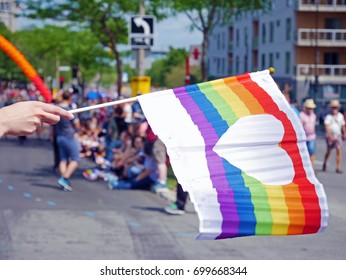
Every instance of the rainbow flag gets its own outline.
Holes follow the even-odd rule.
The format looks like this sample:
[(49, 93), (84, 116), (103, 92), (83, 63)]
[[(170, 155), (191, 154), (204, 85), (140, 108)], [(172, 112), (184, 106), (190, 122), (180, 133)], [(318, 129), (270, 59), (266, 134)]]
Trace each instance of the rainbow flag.
[(327, 227), (328, 217), (327, 199), (322, 185), (315, 176), (306, 146), (306, 137), (299, 118), (291, 108), (271, 76), (268, 70), (152, 93), (138, 98), (146, 117), (153, 130), (166, 145), (174, 173), (184, 190), (188, 192), (198, 214), (200, 225), (198, 239), (219, 239), (255, 235), (292, 235), (317, 233)]

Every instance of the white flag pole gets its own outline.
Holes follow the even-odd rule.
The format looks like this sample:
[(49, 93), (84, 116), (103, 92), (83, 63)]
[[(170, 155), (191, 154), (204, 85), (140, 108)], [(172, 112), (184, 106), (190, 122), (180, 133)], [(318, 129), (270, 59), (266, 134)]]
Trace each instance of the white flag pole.
[(129, 102), (137, 101), (138, 99), (137, 97), (134, 97), (130, 98), (119, 100), (109, 102), (93, 105), (80, 108), (69, 110), (69, 112), (73, 114), (96, 109), (101, 108), (112, 106)]

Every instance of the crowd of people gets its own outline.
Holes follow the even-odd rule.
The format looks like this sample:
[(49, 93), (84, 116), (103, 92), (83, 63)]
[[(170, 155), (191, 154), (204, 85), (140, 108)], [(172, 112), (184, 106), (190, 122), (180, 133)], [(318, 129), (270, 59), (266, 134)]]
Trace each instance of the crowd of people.
[[(167, 191), (166, 183), (167, 179), (167, 158), (165, 146), (151, 130), (138, 102), (126, 102), (119, 105), (97, 109), (76, 114), (73, 121), (63, 125), (63, 121), (52, 127), (52, 137), (55, 148), (55, 168), (59, 169), (61, 176), (58, 183), (67, 190), (73, 190), (69, 179), (78, 165), (80, 158), (86, 158), (92, 161), (95, 166), (83, 171), (83, 176), (90, 181), (104, 180), (110, 189), (147, 189), (162, 194)], [(71, 110), (74, 106), (73, 92), (65, 91), (54, 101), (65, 110)], [(72, 168), (66, 167), (66, 158), (68, 154), (72, 160)], [(94, 101), (84, 100), (82, 107), (92, 105)], [(73, 152), (78, 150), (78, 155)]]
[[(99, 99), (85, 97), (80, 101), (73, 90), (63, 90), (55, 95), (54, 104), (62, 110), (48, 117), (49, 121), (42, 121), (52, 124), (49, 135), (54, 147), (54, 168), (59, 174), (58, 184), (65, 190), (73, 191), (70, 179), (79, 165), (81, 158), (87, 158), (93, 162), (94, 167), (82, 171), (85, 179), (91, 181), (103, 180), (110, 190), (119, 189), (147, 189), (163, 195), (167, 190), (167, 166), (168, 162), (165, 145), (153, 132), (144, 115), (139, 102), (126, 102), (122, 104), (83, 112), (75, 115), (73, 119), (67, 115), (68, 111), (74, 108), (87, 106), (109, 101), (103, 97)], [(313, 99), (305, 99), (301, 112), (294, 104), (290, 105), (299, 118), (306, 134), (307, 148), (313, 168), (314, 167), (316, 150), (316, 128), (319, 123), (323, 125), (326, 141), (326, 150), (322, 170), (326, 172), (328, 160), (332, 151), (336, 149), (336, 173), (340, 174), (344, 172), (341, 167), (343, 142), (346, 138), (345, 117), (341, 112), (342, 106), (338, 100), (330, 101), (328, 110), (322, 110), (318, 115), (314, 112), (316, 105)], [(0, 86), (0, 108), (22, 101), (40, 101), (40, 95), (32, 86), (25, 87), (15, 82), (9, 82)], [(187, 194), (178, 183), (176, 201), (164, 210), (171, 214), (183, 214), (187, 197)], [(38, 122), (36, 116), (36, 124), (30, 131), (39, 131), (42, 127)], [(66, 118), (54, 118), (55, 114), (62, 114)], [(51, 107), (40, 108), (45, 111), (52, 111)], [(26, 135), (30, 132), (24, 132), (11, 135)], [(33, 107), (39, 106), (39, 103), (31, 103)], [(42, 114), (37, 117), (42, 119)]]
[[(75, 114), (72, 121), (63, 118), (56, 124), (52, 126), (45, 125), (37, 127), (37, 138), (45, 137), (52, 141), (54, 148), (54, 170), (61, 175), (57, 183), (65, 190), (73, 190), (70, 179), (79, 165), (81, 158), (89, 159), (95, 164), (94, 168), (84, 170), (83, 175), (87, 180), (93, 181), (100, 180), (105, 181), (110, 189), (149, 189), (157, 193), (164, 194), (167, 190), (166, 184), (167, 178), (167, 156), (165, 146), (152, 131), (149, 126), (138, 102), (125, 102), (123, 104)], [(21, 84), (15, 81), (1, 82), (0, 93), (0, 108), (22, 101), (42, 101), (39, 92), (29, 84)], [(60, 107), (67, 111), (77, 107), (83, 107), (109, 101), (107, 97), (101, 95), (96, 98), (85, 96), (82, 100), (78, 100), (78, 95), (71, 90), (62, 90), (54, 96), (53, 102)], [(19, 136), (20, 141), (23, 136)]]

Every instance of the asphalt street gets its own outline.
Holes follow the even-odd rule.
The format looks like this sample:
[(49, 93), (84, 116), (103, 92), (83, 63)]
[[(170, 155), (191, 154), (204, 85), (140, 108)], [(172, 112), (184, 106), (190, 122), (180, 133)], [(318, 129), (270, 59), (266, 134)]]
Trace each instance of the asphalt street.
[[(57, 183), (57, 175), (52, 171), (53, 157), (51, 142), (29, 139), (21, 146), (15, 138), (0, 139), (0, 259), (21, 260), (108, 260), (159, 260), (163, 259), (182, 260), (204, 260), (227, 259), (250, 260), (279, 260), (326, 259), (331, 260), (346, 259), (346, 244), (345, 240), (346, 224), (345, 212), (346, 186), (346, 174), (335, 174), (335, 153), (330, 159), (327, 172), (321, 172), (322, 160), (325, 150), (325, 143), (321, 136), (318, 140), (316, 170), (317, 178), (322, 182), (328, 197), (328, 203), (330, 211), (329, 226), (323, 233), (300, 236), (256, 236), (214, 241), (200, 241), (193, 239), (198, 232), (198, 218), (190, 201), (187, 206), (187, 213), (182, 216), (171, 216), (164, 213), (163, 208), (168, 205), (168, 201), (148, 191), (110, 191), (104, 181), (88, 182), (82, 176), (82, 171), (93, 164), (89, 161), (84, 159), (72, 180), (74, 192), (62, 192)], [(346, 152), (344, 151), (343, 166), (346, 171)]]

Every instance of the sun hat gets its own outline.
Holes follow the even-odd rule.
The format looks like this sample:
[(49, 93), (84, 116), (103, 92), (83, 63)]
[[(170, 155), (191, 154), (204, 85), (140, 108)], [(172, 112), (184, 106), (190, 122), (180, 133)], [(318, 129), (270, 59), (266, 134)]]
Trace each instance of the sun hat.
[(331, 100), (329, 104), (330, 107), (333, 108), (340, 108), (341, 106), (340, 102), (338, 101), (340, 100)]
[(306, 99), (306, 101), (304, 103), (304, 107), (307, 108), (313, 109), (316, 108), (316, 105), (313, 99)]

